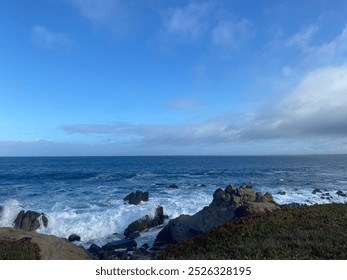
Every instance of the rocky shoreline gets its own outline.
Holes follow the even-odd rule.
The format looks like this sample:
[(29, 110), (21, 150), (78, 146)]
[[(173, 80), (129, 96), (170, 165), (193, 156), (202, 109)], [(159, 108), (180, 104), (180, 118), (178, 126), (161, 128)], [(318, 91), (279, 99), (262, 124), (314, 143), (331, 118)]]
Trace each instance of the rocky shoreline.
[[(203, 235), (218, 227), (247, 216), (255, 215), (273, 212), (282, 208), (276, 203), (270, 193), (263, 194), (254, 191), (251, 184), (237, 188), (230, 184), (224, 189), (219, 188), (215, 191), (211, 203), (193, 215), (182, 215), (167, 222), (169, 218), (161, 205), (156, 208), (153, 216), (146, 215), (139, 219), (130, 223), (123, 233), (124, 239), (110, 242), (100, 247), (93, 243), (87, 250), (73, 243), (81, 238), (76, 234), (72, 234), (66, 239), (48, 235), (40, 234), (35, 231), (41, 226), (46, 227), (49, 223), (49, 218), (45, 214), (32, 211), (20, 211), (13, 223), (14, 228), (0, 228), (0, 242), (15, 240), (24, 240), (38, 245), (40, 253), (38, 259), (95, 259), (106, 260), (119, 259), (123, 260), (132, 259), (156, 259), (171, 246), (193, 237)], [(136, 239), (144, 230), (162, 227), (153, 245), (145, 244), (139, 248)], [(149, 192), (136, 191), (126, 196), (123, 202), (136, 205), (149, 199)], [(297, 207), (301, 205), (293, 205), (290, 207)], [(339, 195), (346, 195), (341, 191)], [(313, 192), (319, 193), (320, 189)], [(325, 199), (328, 194), (323, 194)]]

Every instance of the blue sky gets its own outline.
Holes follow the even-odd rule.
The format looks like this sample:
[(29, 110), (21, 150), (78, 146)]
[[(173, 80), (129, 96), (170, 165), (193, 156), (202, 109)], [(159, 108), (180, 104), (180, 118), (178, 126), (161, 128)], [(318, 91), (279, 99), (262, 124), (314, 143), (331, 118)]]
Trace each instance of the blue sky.
[(343, 0), (305, 0), (299, 1), (251, 0), (141, 0), (12, 0), (0, 2), (0, 156), (95, 155), (239, 155), (347, 153), (347, 3)]

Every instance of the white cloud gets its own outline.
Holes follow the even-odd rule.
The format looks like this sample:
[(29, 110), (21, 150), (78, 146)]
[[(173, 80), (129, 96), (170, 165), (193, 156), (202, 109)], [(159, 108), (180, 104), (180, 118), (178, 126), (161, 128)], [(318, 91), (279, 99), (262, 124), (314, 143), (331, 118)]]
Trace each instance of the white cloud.
[(345, 26), (341, 33), (334, 38), (330, 41), (318, 46), (312, 46), (308, 47), (304, 50), (304, 54), (310, 62), (316, 61), (316, 63), (324, 64), (337, 63), (341, 63), (341, 58), (344, 59), (347, 51), (347, 26)]
[(250, 21), (245, 19), (238, 21), (220, 21), (216, 27), (212, 31), (212, 41), (214, 44), (226, 47), (237, 47), (241, 45), (251, 37), (252, 33), (252, 25)]
[(193, 40), (199, 37), (207, 30), (208, 26), (209, 15), (214, 6), (209, 2), (190, 2), (187, 6), (183, 7), (170, 8), (163, 13), (163, 18), (165, 27), (167, 32), (176, 35)]
[(55, 32), (51, 31), (44, 27), (39, 25), (37, 25), (32, 29), (31, 34), (31, 41), (37, 46), (41, 48), (48, 49), (61, 48), (65, 49), (69, 49), (75, 46), (76, 42), (67, 35), (65, 33)]
[(241, 137), (246, 138), (266, 138), (270, 139), (281, 138), (295, 139), (314, 138), (324, 138), (347, 137), (347, 65), (343, 65), (338, 67), (326, 67), (318, 69), (307, 74), (302, 80), (293, 92), (281, 101), (274, 105), (275, 107), (265, 113), (257, 113), (246, 129), (241, 132)]
[(281, 100), (268, 105), (266, 109), (258, 112), (244, 112), (243, 120), (237, 122), (233, 115), (224, 115), (199, 122), (168, 124), (141, 124), (119, 123), (107, 125), (100, 124), (65, 126), (61, 128), (67, 132), (88, 135), (97, 134), (116, 139), (122, 143), (128, 143), (148, 148), (154, 151), (156, 147), (164, 147), (171, 153), (197, 147), (209, 147), (211, 153), (221, 151), (237, 152), (239, 154), (241, 147), (244, 154), (287, 153), (308, 153), (347, 152), (347, 147), (340, 145), (347, 142), (347, 64), (339, 67), (324, 67), (308, 73), (291, 93)]
[(309, 46), (314, 35), (317, 33), (318, 29), (319, 29), (317, 25), (310, 25), (301, 30), (293, 36), (287, 40), (286, 45), (289, 47), (295, 47), (301, 50), (306, 51)]
[(94, 24), (98, 26), (104, 27), (108, 29), (114, 33), (123, 34), (128, 27), (129, 23), (126, 19), (128, 15), (128, 9), (123, 1), (119, 0), (70, 0), (73, 6), (74, 6), (80, 11), (81, 15)]

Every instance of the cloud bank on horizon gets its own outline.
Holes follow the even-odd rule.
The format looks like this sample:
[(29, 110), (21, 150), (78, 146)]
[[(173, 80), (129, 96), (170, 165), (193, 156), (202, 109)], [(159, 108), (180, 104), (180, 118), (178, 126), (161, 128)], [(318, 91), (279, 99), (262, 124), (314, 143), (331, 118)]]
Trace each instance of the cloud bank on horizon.
[(184, 0), (177, 1), (87, 0), (37, 1), (31, 3), (15, 0), (0, 4), (0, 26), (2, 51), (0, 57), (0, 156), (86, 155), (228, 155), (303, 154), (347, 153), (347, 23), (346, 18), (347, 6), (342, 0), (324, 1), (305, 0), (300, 2), (265, 0), (260, 1)]

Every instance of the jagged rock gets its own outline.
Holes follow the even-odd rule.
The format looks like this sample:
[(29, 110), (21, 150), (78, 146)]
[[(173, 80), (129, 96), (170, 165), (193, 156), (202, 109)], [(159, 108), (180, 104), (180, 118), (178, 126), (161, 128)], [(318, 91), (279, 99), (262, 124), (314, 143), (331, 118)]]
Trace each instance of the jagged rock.
[(322, 193), (322, 192), (319, 188), (315, 188), (312, 192), (312, 194)]
[(14, 221), (14, 227), (25, 231), (34, 231), (40, 227), (40, 217), (45, 228), (48, 224), (48, 219), (44, 214), (29, 210), (26, 212), (23, 210), (19, 212), (19, 213)]
[(329, 194), (331, 193), (326, 192), (328, 193), (325, 193), (321, 195), (321, 199), (323, 199), (330, 200), (334, 198)]
[(286, 195), (286, 192), (285, 191), (281, 191), (276, 194), (282, 195)]
[(172, 184), (168, 187), (171, 189), (178, 189), (178, 186), (176, 184)]
[[(347, 194), (342, 192), (341, 190), (340, 190), (336, 192), (337, 195), (343, 197), (347, 197)], [(1, 210), (0, 212), (1, 214)]]
[(280, 207), (274, 202), (271, 194), (267, 193), (263, 196), (261, 192), (256, 193), (250, 186), (236, 188), (232, 185), (228, 185), (225, 190), (220, 188), (215, 191), (213, 195), (213, 199), (210, 205), (205, 207), (194, 215), (182, 215), (177, 218), (170, 220), (168, 224), (160, 231), (156, 238), (155, 246), (157, 246), (169, 243), (174, 243), (198, 234), (205, 233), (215, 227), (223, 224), (236, 218), (249, 214), (276, 210)]
[(133, 192), (129, 194), (122, 200), (127, 201), (128, 201), (129, 204), (137, 205), (141, 203), (141, 201), (148, 201), (149, 197), (149, 192), (144, 192), (136, 190), (138, 191), (134, 192)]
[(69, 243), (70, 242), (79, 241), (81, 240), (81, 237), (75, 234), (71, 234), (68, 238)]
[(163, 208), (162, 206), (158, 206), (155, 211), (155, 215), (152, 219), (148, 214), (143, 217), (135, 221), (128, 225), (129, 226), (125, 229), (124, 234), (126, 237), (130, 238), (130, 234), (137, 232), (140, 232), (146, 229), (158, 226), (159, 225), (163, 224), (164, 220), (168, 218), (168, 216), (164, 215)]

